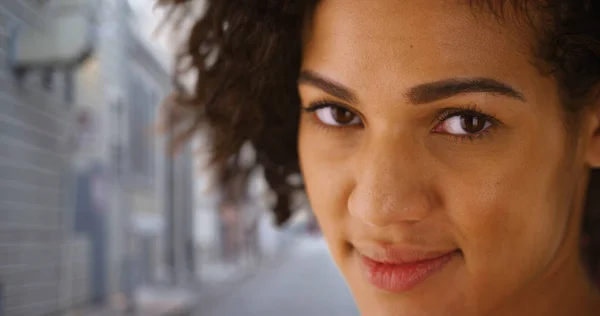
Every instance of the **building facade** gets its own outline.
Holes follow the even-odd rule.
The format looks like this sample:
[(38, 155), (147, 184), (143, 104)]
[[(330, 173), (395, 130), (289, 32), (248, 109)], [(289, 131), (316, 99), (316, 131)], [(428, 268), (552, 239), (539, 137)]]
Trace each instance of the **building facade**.
[(24, 29), (42, 29), (46, 23), (43, 8), (34, 1), (18, 1), (8, 0), (0, 2), (0, 196), (0, 310), (6, 315), (41, 315), (57, 310), (60, 305), (60, 292), (62, 277), (65, 273), (61, 254), (64, 250), (64, 218), (67, 213), (67, 187), (64, 180), (68, 159), (63, 149), (62, 137), (65, 131), (66, 114), (70, 109), (55, 93), (44, 88), (42, 76), (31, 75), (19, 88), (9, 65), (14, 54), (16, 35)]
[[(126, 1), (112, 0), (93, 1), (75, 0), (5, 0), (0, 5), (0, 315), (43, 315), (68, 309), (79, 304), (111, 304), (116, 296), (130, 297), (141, 286), (163, 283), (176, 283), (174, 278), (184, 280), (192, 268), (186, 255), (189, 247), (181, 240), (191, 240), (191, 229), (181, 229), (191, 222), (193, 190), (190, 149), (171, 160), (164, 153), (164, 140), (152, 134), (152, 125), (157, 117), (160, 101), (170, 89), (169, 71), (150, 45), (132, 29), (134, 14)], [(61, 42), (64, 36), (70, 36), (68, 41)]]

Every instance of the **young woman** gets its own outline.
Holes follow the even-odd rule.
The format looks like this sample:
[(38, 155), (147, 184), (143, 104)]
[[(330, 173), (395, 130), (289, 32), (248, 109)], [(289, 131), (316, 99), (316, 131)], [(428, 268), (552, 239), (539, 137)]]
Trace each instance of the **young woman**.
[(599, 270), (600, 229), (598, 207), (599, 175), (592, 170), (600, 166), (600, 2), (593, 0), (325, 0), (317, 1), (283, 0), (171, 1), (174, 6), (191, 13), (193, 4), (205, 4), (205, 13), (195, 21), (180, 62), (189, 63), (198, 76), (192, 92), (177, 91), (172, 101), (177, 124), (188, 120), (211, 127), (214, 162), (224, 167), (247, 141), (257, 150), (256, 167), (261, 166), (278, 199), (274, 209), (280, 224), (290, 216), (290, 197), (296, 188), (288, 178), (301, 171), (304, 186), (331, 252), (363, 315), (600, 315), (600, 295), (594, 282)]

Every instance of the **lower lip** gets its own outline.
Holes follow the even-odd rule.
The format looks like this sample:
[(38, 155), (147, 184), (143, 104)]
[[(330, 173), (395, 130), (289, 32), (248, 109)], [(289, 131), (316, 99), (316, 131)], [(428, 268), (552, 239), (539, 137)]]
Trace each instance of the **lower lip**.
[(382, 290), (399, 293), (409, 291), (419, 284), (423, 282), (428, 278), (443, 269), (460, 251), (456, 251), (437, 258), (412, 263), (400, 264), (386, 264), (377, 262), (360, 255), (363, 274), (369, 283)]

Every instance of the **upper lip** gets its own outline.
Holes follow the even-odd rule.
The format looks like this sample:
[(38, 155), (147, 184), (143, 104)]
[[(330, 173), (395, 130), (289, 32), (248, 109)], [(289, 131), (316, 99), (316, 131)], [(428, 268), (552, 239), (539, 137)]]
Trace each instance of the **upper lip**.
[(372, 261), (383, 264), (392, 264), (396, 265), (414, 263), (439, 258), (454, 252), (458, 249), (432, 250), (412, 246), (396, 245), (376, 245), (368, 244), (355, 247), (358, 253), (362, 256)]

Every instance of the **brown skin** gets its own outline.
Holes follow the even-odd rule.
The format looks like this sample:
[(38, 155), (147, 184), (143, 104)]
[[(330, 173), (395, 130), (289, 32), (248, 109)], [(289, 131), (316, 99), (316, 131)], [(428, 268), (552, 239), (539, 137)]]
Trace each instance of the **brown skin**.
[[(327, 109), (301, 115), (299, 134), (299, 157), (308, 195), (336, 263), (347, 281), (363, 315), (592, 315), (600, 309), (599, 298), (583, 269), (579, 247), (580, 225), (590, 166), (599, 166), (600, 156), (599, 119), (594, 108), (583, 112), (576, 128), (565, 129), (565, 115), (554, 77), (543, 76), (533, 64), (530, 45), (534, 37), (514, 23), (500, 24), (489, 15), (474, 15), (471, 7), (452, 1), (411, 1), (325, 0), (318, 5), (306, 28), (301, 69), (344, 87), (355, 95), (355, 100), (344, 100), (310, 80), (299, 80), (299, 90), (303, 108), (309, 108), (314, 102), (327, 101), (347, 108), (336, 117)], [(360, 272), (357, 248), (383, 245), (399, 245), (431, 250), (461, 250), (460, 254), (441, 271), (405, 294), (385, 292), (366, 282)], [(522, 95), (522, 100), (501, 94), (480, 92), (465, 93), (416, 105), (407, 96), (413, 87), (441, 80), (472, 77), (492, 79), (510, 86)], [(441, 123), (437, 118), (445, 109), (466, 107), (495, 118), (478, 136), (451, 135), (461, 123), (460, 116), (449, 117)], [(325, 123), (337, 119), (348, 126), (330, 126)]]

